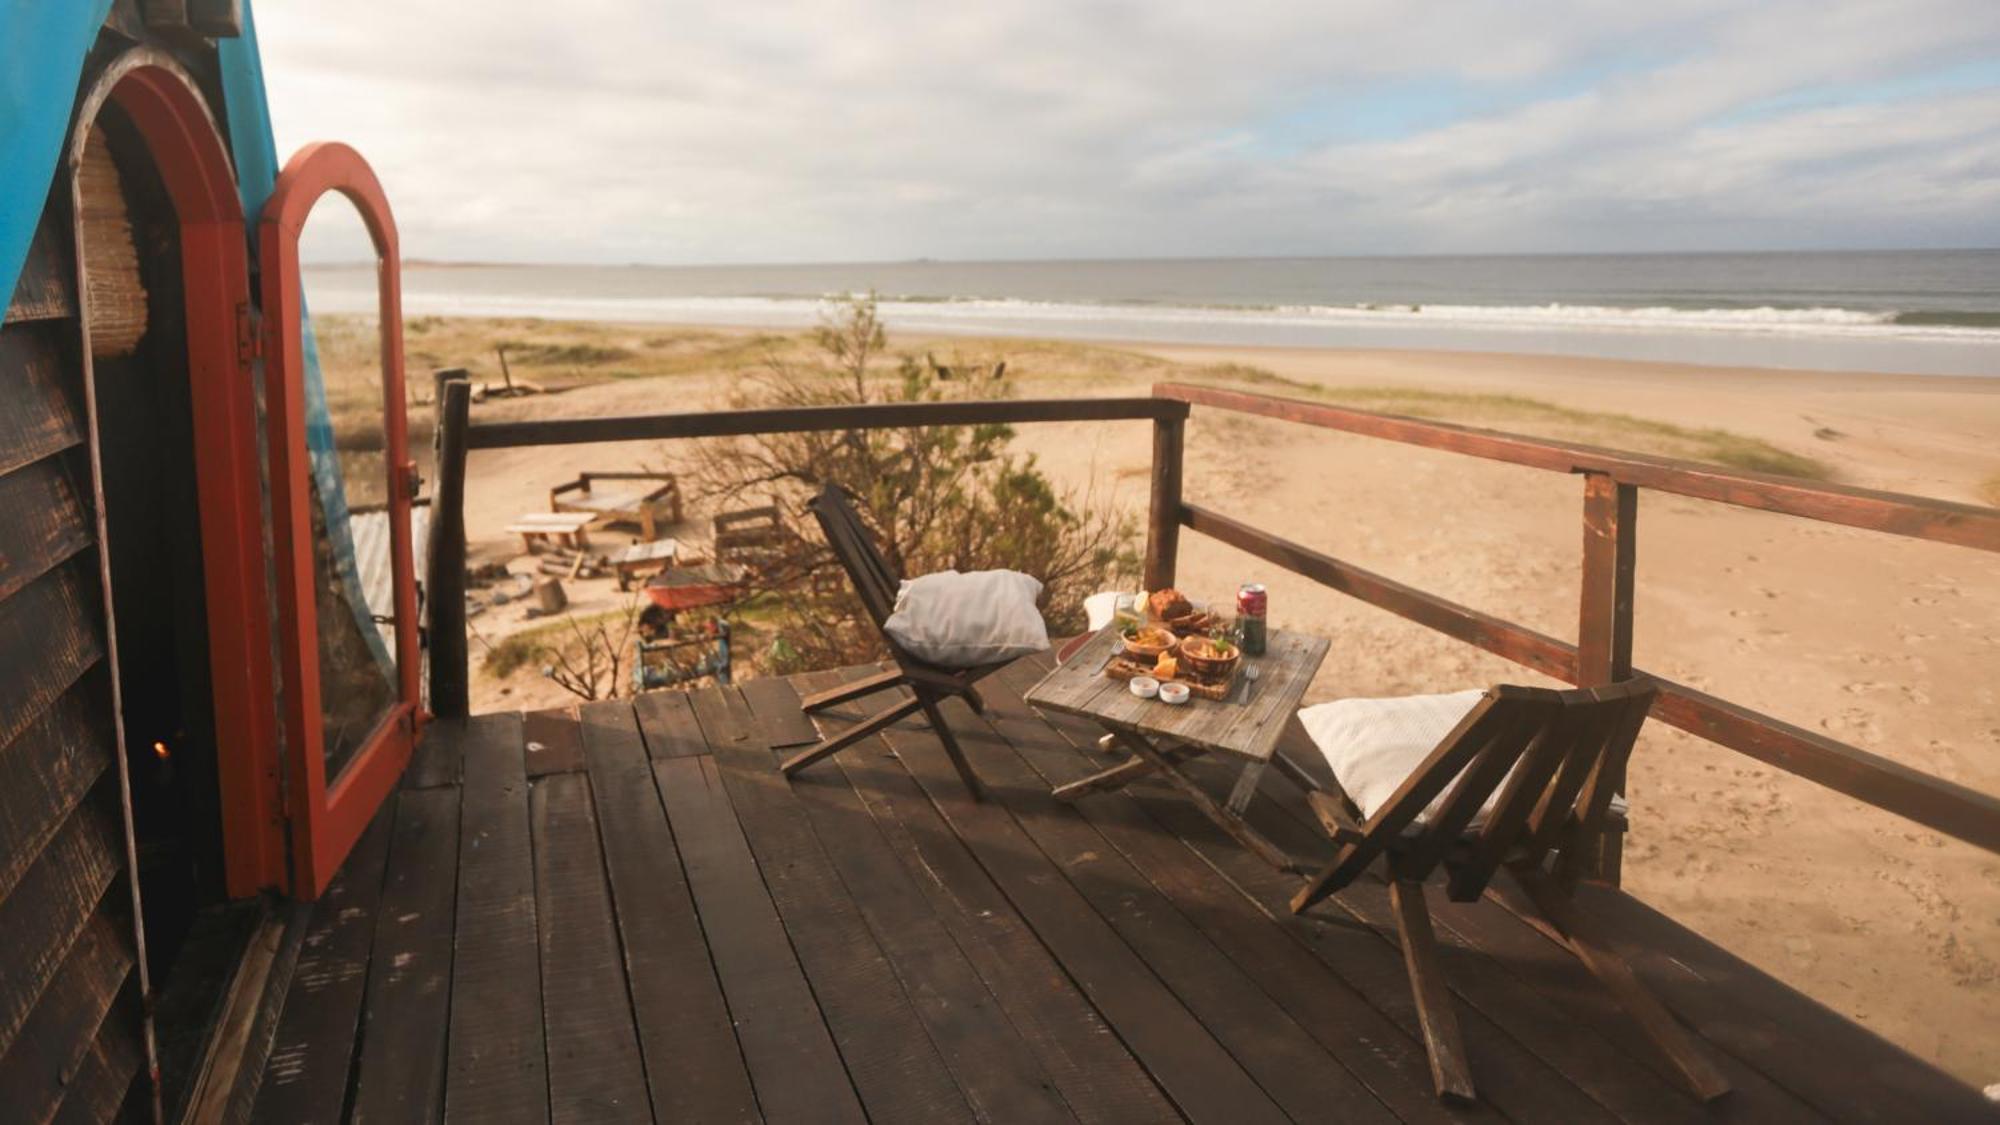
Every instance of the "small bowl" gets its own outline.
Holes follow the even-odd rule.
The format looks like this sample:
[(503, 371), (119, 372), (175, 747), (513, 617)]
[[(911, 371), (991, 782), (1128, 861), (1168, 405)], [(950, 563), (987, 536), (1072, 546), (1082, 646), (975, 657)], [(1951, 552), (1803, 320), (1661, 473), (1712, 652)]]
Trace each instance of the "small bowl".
[(1128, 690), (1137, 697), (1150, 699), (1162, 693), (1162, 686), (1158, 680), (1148, 676), (1137, 676), (1128, 681)]
[(1174, 648), (1180, 638), (1168, 630), (1154, 626), (1147, 626), (1140, 629), (1135, 637), (1121, 636), (1124, 656), (1136, 662), (1147, 663), (1155, 661), (1161, 654)]
[(1180, 705), (1186, 703), (1190, 696), (1190, 690), (1187, 684), (1176, 682), (1168, 682), (1157, 686), (1158, 696), (1161, 701), (1170, 705)]
[[(1227, 680), (1234, 671), (1240, 657), (1240, 650), (1236, 645), (1219, 642), (1206, 636), (1197, 635), (1182, 639), (1175, 652), (1181, 665), (1205, 682), (1219, 682)], [(1215, 655), (1219, 647), (1226, 651), (1226, 655)]]

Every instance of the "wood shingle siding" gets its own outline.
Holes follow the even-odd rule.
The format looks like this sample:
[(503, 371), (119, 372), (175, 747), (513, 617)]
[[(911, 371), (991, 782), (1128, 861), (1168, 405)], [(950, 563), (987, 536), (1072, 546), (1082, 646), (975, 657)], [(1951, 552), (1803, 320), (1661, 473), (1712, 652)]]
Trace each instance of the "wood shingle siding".
[(89, 668), (102, 659), (105, 651), (98, 617), (100, 601), (94, 555), (87, 554), (47, 574), (0, 603), (0, 667), (10, 670), (0, 681), (0, 745), (13, 740), (29, 726)]
[(112, 765), (113, 732), (108, 678), (101, 669), (87, 673), (19, 735), (0, 749), (0, 776), (8, 780), (0, 789), (0, 902), (4, 899), (93, 784), (105, 776)]
[(9, 935), (9, 974), (0, 983), (0, 1043), (10, 1048), (73, 943), (92, 918), (123, 866), (123, 842), (115, 786), (106, 782), (86, 797), (0, 906), (0, 931)]
[(93, 541), (90, 526), (67, 457), (48, 457), (0, 477), (0, 598), (10, 597), (22, 587), (89, 547)]
[(83, 441), (80, 375), (67, 355), (74, 347), (66, 347), (62, 334), (76, 332), (72, 321), (47, 324), (8, 325), (0, 334), (0, 437), (0, 472), (8, 473)]
[(48, 1001), (37, 1005), (18, 1035), (16, 1047), (0, 1060), (0, 1102), (21, 1120), (42, 1121), (61, 1104), (65, 1077), (77, 1072), (93, 1046), (104, 1019), (131, 975), (134, 962), (130, 927), (122, 917), (115, 924), (107, 913), (93, 916), (72, 946), (48, 989)]
[(0, 330), (0, 674), (0, 933), (5, 935), (0, 999), (0, 1115), (11, 1121), (106, 1121), (124, 1105), (145, 1057), (124, 826), (116, 769), (117, 746), (90, 476), (74, 277), (65, 206), (45, 211)]
[(37, 227), (5, 313), (5, 322), (10, 325), (43, 320), (68, 320), (76, 315), (74, 263), (68, 252), (70, 240), (59, 224), (44, 221)]

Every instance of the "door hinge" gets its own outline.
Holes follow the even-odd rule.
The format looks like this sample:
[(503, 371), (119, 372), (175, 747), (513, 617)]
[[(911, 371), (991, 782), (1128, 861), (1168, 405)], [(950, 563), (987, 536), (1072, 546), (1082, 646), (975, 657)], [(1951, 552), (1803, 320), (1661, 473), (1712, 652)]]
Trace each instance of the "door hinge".
[(246, 365), (262, 357), (262, 338), (251, 306), (246, 301), (236, 305), (236, 339), (239, 362)]

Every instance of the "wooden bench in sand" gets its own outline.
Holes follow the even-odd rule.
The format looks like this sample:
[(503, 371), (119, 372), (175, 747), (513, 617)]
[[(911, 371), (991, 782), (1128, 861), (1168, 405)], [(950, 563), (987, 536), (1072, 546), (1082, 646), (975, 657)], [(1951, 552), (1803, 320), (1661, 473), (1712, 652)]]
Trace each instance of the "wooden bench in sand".
[(586, 528), (597, 517), (587, 512), (552, 512), (548, 513), (525, 513), (505, 529), (507, 533), (521, 535), (525, 552), (533, 555), (539, 545), (559, 545), (581, 550), (588, 546)]
[(618, 554), (611, 557), (610, 563), (620, 591), (627, 590), (635, 577), (648, 578), (660, 572), (677, 560), (679, 551), (679, 541), (671, 537), (659, 540), (631, 544)]
[[(644, 539), (655, 540), (662, 525), (678, 524), (683, 519), (682, 497), (676, 476), (671, 472), (584, 472), (576, 480), (554, 487), (550, 493), (550, 511), (560, 513), (586, 513), (609, 522), (622, 522), (638, 526)], [(599, 487), (599, 482), (631, 482), (621, 486)]]

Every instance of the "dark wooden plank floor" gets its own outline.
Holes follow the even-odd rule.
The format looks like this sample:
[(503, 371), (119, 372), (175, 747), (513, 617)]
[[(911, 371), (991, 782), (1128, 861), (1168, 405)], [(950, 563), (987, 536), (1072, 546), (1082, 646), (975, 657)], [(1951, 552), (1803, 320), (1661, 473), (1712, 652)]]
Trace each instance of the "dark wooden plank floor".
[[(1296, 883), (1243, 851), (1172, 790), (1152, 782), (1063, 806), (1048, 789), (1104, 766), (1088, 724), (1039, 714), (1020, 699), (1044, 665), (1031, 659), (987, 681), (987, 714), (946, 708), (993, 800), (973, 803), (922, 720), (909, 720), (786, 782), (774, 751), (806, 737), (796, 700), (843, 674), (517, 716), (486, 716), (438, 730), (313, 919), (312, 946), (288, 997), (259, 1105), (271, 1120), (1087, 1122), (1198, 1121), (1660, 1121), (1991, 1120), (1991, 1107), (1974, 1092), (1613, 890), (1582, 896), (1676, 1014), (1709, 1043), (1737, 1090), (1712, 1107), (1692, 1102), (1576, 962), (1499, 899), (1464, 905), (1431, 900), (1482, 1101), (1453, 1107), (1434, 1099), (1383, 884), (1368, 878), (1301, 919), (1283, 909)], [(1251, 817), (1269, 837), (1308, 859), (1324, 850), (1301, 795), (1271, 770)], [(867, 700), (824, 714), (828, 729), (857, 721)], [(1208, 767), (1200, 778), (1219, 797), (1234, 778)]]

